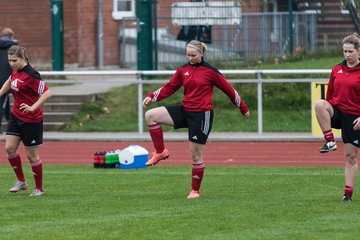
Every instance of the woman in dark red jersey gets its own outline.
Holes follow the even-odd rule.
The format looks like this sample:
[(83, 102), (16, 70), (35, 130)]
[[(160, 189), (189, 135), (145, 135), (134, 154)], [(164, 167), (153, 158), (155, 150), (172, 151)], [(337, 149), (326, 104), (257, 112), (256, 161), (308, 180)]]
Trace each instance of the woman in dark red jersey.
[(30, 66), (28, 59), (25, 54), (25, 49), (17, 45), (11, 47), (8, 51), (8, 57), (9, 63), (13, 70), (9, 79), (5, 82), (0, 91), (0, 97), (11, 88), (14, 99), (11, 116), (8, 125), (6, 133), (6, 139), (5, 146), (9, 161), (17, 177), (16, 184), (8, 191), (13, 192), (17, 192), (28, 188), (23, 172), (20, 156), (17, 151), (20, 142), (23, 142), (26, 150), (27, 157), (31, 164), (33, 174), (35, 181), (35, 189), (30, 196), (40, 196), (44, 194), (42, 183), (43, 174), (42, 167), (42, 163), (39, 156), (38, 147), (43, 143), (43, 115), (41, 106), (52, 95), (39, 73)]
[(152, 157), (145, 165), (151, 166), (156, 164), (160, 161), (169, 157), (170, 153), (165, 147), (163, 137), (163, 132), (161, 124), (172, 126), (176, 129), (181, 128), (188, 128), (188, 137), (192, 161), (192, 190), (187, 198), (196, 198), (200, 197), (200, 187), (204, 172), (203, 152), (212, 127), (213, 115), (213, 106), (212, 102), (213, 88), (215, 86), (223, 91), (238, 108), (243, 116), (248, 118), (250, 114), (247, 106), (238, 93), (228, 82), (218, 70), (204, 61), (203, 57), (207, 49), (206, 43), (194, 40), (188, 43), (186, 47), (186, 55), (189, 62), (178, 69), (166, 85), (153, 92), (147, 94), (147, 96), (143, 101), (144, 108), (151, 102), (158, 102), (170, 96), (181, 87), (185, 88), (181, 106), (164, 106), (151, 109), (146, 112), (145, 116), (151, 137), (155, 150)]
[(330, 77), (327, 91), (326, 100), (318, 100), (315, 105), (315, 109), (318, 122), (323, 132), (326, 143), (320, 150), (321, 154), (336, 150), (337, 146), (332, 132), (332, 128), (341, 129), (344, 146), (345, 170), (345, 182), (344, 195), (342, 199), (343, 203), (352, 201), (352, 195), (358, 172), (358, 164), (357, 162), (360, 137), (360, 61), (358, 57), (360, 53), (360, 42), (359, 35), (355, 33), (344, 38), (342, 42), (342, 49), (345, 60), (341, 63), (333, 67)]

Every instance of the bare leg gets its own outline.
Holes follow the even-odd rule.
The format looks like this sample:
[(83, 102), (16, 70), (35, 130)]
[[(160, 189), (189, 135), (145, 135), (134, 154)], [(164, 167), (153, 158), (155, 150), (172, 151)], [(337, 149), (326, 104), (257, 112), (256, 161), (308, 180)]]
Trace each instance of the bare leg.
[(156, 164), (160, 161), (169, 157), (170, 153), (168, 151), (165, 147), (163, 135), (163, 130), (161, 124), (164, 124), (172, 126), (174, 125), (173, 121), (170, 115), (165, 107), (158, 107), (150, 110), (145, 113), (145, 118), (147, 122), (149, 133), (150, 134), (155, 151), (152, 156), (146, 164), (147, 166), (151, 166)]
[[(33, 176), (35, 181), (35, 190), (32, 194), (32, 196), (35, 196), (42, 195), (43, 191), (43, 172), (42, 161), (40, 160), (39, 153), (39, 146), (35, 146), (33, 147), (26, 147), (26, 151), (27, 157), (29, 160), (31, 164)], [(41, 192), (40, 193), (38, 192), (37, 191), (37, 190)]]
[[(13, 169), (15, 174), (16, 174), (18, 181), (25, 182), (25, 178), (22, 167), (22, 162), (20, 156), (17, 152), (17, 150), (21, 141), (20, 137), (12, 135), (6, 135), (5, 149), (6, 151), (8, 160)], [(13, 192), (17, 192), (16, 188)]]
[(175, 125), (174, 124), (172, 119), (165, 107), (159, 107), (148, 110), (145, 114), (145, 118), (147, 122), (147, 125), (161, 124), (165, 124), (171, 126)]
[(344, 144), (344, 148), (345, 168), (345, 185), (349, 186), (353, 189), (355, 185), (358, 172), (358, 164), (357, 160), (358, 156), (358, 148), (349, 143), (345, 143), (347, 144)]
[(322, 129), (323, 132), (328, 130), (331, 129), (331, 117), (333, 116), (334, 112), (332, 107), (328, 101), (320, 99), (322, 100), (318, 100), (315, 104), (315, 110), (317, 119), (321, 129)]
[(202, 144), (198, 144), (193, 142), (189, 142), (190, 149), (192, 161), (193, 164), (198, 164), (203, 163), (203, 154), (205, 147), (206, 146)]
[(12, 156), (16, 154), (18, 148), (21, 141), (20, 137), (13, 135), (6, 135), (6, 140), (5, 144), (6, 154), (7, 152), (8, 156)]
[(319, 149), (320, 153), (326, 153), (330, 151), (335, 151), (337, 148), (335, 141), (334, 135), (332, 131), (331, 124), (331, 118), (334, 114), (334, 111), (330, 103), (325, 100), (320, 99), (316, 102), (315, 106), (315, 110), (317, 119), (326, 141), (325, 145)]
[(35, 146), (33, 147), (27, 147), (25, 148), (26, 150), (27, 157), (31, 164), (32, 163), (33, 163), (39, 160), (40, 160), (40, 158), (38, 152), (39, 146)]

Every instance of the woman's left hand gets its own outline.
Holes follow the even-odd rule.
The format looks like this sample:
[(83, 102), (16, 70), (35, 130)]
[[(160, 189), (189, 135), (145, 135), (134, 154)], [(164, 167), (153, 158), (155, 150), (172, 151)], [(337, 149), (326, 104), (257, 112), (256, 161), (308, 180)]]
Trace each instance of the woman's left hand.
[(30, 106), (24, 103), (22, 103), (21, 105), (20, 103), (20, 108), (19, 109), (26, 113), (29, 112), (33, 112), (35, 109), (32, 108), (32, 106)]
[(358, 118), (354, 120), (353, 125), (354, 123), (354, 128), (353, 126), (354, 130), (360, 130), (360, 117), (358, 117)]

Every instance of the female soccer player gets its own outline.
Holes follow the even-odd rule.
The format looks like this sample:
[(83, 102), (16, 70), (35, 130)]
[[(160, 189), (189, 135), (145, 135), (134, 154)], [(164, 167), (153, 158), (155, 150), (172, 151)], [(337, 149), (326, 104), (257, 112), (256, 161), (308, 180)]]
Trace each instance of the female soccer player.
[(184, 95), (181, 106), (165, 106), (157, 107), (147, 111), (145, 115), (150, 134), (155, 150), (152, 157), (145, 165), (151, 166), (156, 164), (163, 159), (167, 159), (170, 155), (169, 151), (165, 148), (163, 136), (162, 124), (173, 126), (175, 129), (182, 128), (188, 128), (188, 137), (192, 161), (192, 190), (187, 198), (196, 198), (200, 197), (200, 187), (203, 177), (204, 171), (203, 152), (212, 127), (213, 117), (213, 106), (212, 101), (213, 87), (215, 86), (223, 91), (238, 108), (243, 116), (248, 118), (250, 114), (246, 103), (242, 100), (237, 92), (217, 69), (205, 62), (203, 57), (207, 50), (206, 43), (194, 40), (188, 43), (186, 47), (186, 55), (189, 62), (178, 69), (166, 85), (153, 92), (147, 94), (143, 102), (144, 108), (151, 102), (158, 102), (170, 96), (182, 86), (184, 89)]
[(39, 73), (30, 66), (29, 61), (25, 54), (25, 49), (18, 45), (10, 47), (8, 51), (8, 57), (9, 63), (13, 70), (11, 75), (8, 80), (4, 83), (0, 91), (0, 97), (5, 94), (11, 88), (14, 99), (11, 116), (7, 127), (5, 145), (8, 159), (17, 177), (16, 183), (9, 191), (14, 193), (28, 188), (22, 168), (20, 156), (17, 151), (20, 142), (23, 142), (28, 160), (30, 161), (35, 182), (35, 189), (30, 196), (40, 196), (44, 194), (42, 183), (43, 178), (42, 163), (39, 156), (38, 149), (43, 141), (43, 115), (41, 106), (52, 95)]
[(320, 150), (321, 154), (336, 150), (337, 146), (332, 132), (332, 128), (341, 129), (342, 133), (342, 140), (344, 144), (345, 172), (345, 182), (344, 195), (342, 199), (343, 203), (352, 201), (352, 196), (358, 171), (358, 165), (357, 161), (360, 136), (360, 61), (358, 57), (360, 50), (360, 41), (358, 33), (355, 33), (344, 38), (342, 42), (342, 49), (345, 60), (341, 63), (333, 67), (329, 80), (326, 100), (318, 100), (315, 105), (316, 117), (323, 132), (326, 143)]

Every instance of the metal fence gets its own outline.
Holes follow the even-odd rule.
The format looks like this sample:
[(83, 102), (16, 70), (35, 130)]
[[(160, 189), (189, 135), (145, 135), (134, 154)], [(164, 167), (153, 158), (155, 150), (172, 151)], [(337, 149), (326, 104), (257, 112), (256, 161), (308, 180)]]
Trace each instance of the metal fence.
[[(143, 117), (144, 115), (142, 103), (144, 97), (143, 94), (143, 85), (148, 84), (165, 83), (169, 80), (157, 80), (155, 79), (147, 80), (149, 76), (168, 76), (172, 75), (176, 72), (168, 70), (166, 71), (47, 71), (41, 72), (42, 76), (56, 77), (63, 76), (110, 76), (110, 75), (119, 77), (119, 80), (102, 81), (104, 84), (116, 81), (119, 81), (123, 83), (134, 83), (138, 85), (138, 133), (143, 134)], [(332, 71), (330, 70), (308, 69), (310, 70), (221, 70), (220, 72), (225, 75), (254, 75), (254, 79), (232, 79), (228, 81), (231, 83), (257, 83), (257, 94), (258, 104), (257, 108), (258, 114), (258, 135), (262, 137), (263, 131), (263, 90), (262, 88), (263, 84), (274, 83), (282, 83), (309, 82), (307, 83), (316, 82), (323, 82), (328, 80), (322, 79), (307, 78), (298, 79), (294, 78), (288, 79), (265, 79), (262, 77), (269, 75), (292, 75), (297, 76), (300, 74), (325, 74), (329, 75)], [(50, 83), (84, 83), (95, 80), (75, 80), (71, 81), (67, 80), (45, 80)], [(124, 80), (124, 76), (136, 76), (136, 80), (129, 80), (128, 78)]]
[[(279, 58), (290, 53), (290, 43), (289, 14), (286, 12), (278, 12), (276, 13), (242, 13), (236, 18), (231, 18), (231, 22), (228, 18), (219, 19), (215, 18), (196, 18), (194, 17), (190, 19), (176, 15), (162, 16), (158, 18), (158, 26), (154, 31), (156, 41), (154, 41), (154, 49), (155, 69), (172, 69), (181, 65), (186, 61), (184, 51), (186, 44), (189, 40), (196, 39), (203, 41), (208, 44), (208, 52), (206, 56), (207, 61), (211, 62), (216, 61), (225, 61), (229, 65), (237, 65), (260, 59)], [(294, 12), (292, 17), (293, 25), (293, 47), (309, 52), (315, 51), (317, 43), (317, 22), (315, 13), (298, 12)], [(136, 41), (137, 31), (136, 27), (126, 28), (125, 24), (120, 28), (121, 56), (121, 61), (124, 68), (136, 69), (136, 60), (137, 54)], [(197, 25), (189, 25), (191, 23)]]

